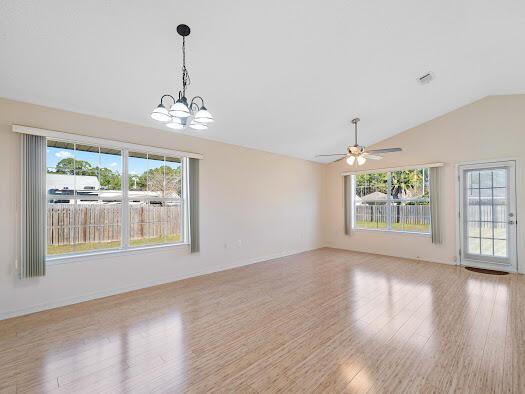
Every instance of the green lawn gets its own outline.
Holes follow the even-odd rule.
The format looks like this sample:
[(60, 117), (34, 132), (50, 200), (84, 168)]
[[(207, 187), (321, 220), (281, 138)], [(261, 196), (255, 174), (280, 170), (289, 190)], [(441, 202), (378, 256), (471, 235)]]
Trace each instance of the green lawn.
[[(408, 224), (396, 223), (392, 223), (392, 230), (402, 231), (423, 232), (429, 232), (431, 227), (427, 224)], [(359, 230), (359, 228), (370, 229), (387, 229), (387, 223), (383, 222), (357, 221), (356, 225)]]
[[(120, 241), (110, 241), (108, 242), (100, 242), (80, 243), (69, 245), (48, 245), (47, 254), (52, 255), (71, 253), (78, 253), (90, 251), (109, 249), (115, 249), (120, 247), (121, 243)], [(180, 234), (174, 234), (174, 235), (154, 237), (155, 238), (146, 238), (130, 240), (130, 246), (134, 247), (176, 242), (180, 240)]]

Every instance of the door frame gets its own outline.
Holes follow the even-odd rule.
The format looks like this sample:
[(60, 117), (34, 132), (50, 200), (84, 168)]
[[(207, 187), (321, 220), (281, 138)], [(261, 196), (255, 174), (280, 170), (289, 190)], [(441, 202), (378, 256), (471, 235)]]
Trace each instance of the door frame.
[[(463, 264), (461, 251), (463, 232), (463, 225), (461, 216), (463, 188), (461, 182), (461, 173), (462, 167), (479, 165), (480, 166), (506, 162), (514, 162), (514, 189), (515, 215), (516, 227), (514, 232), (515, 242), (515, 247), (514, 256), (516, 265), (510, 269), (506, 267), (501, 267), (503, 271), (525, 273), (521, 268), (519, 259), (521, 246), (520, 247), (521, 232), (519, 226), (518, 228), (520, 207), (520, 201), (518, 197), (522, 194), (521, 185), (517, 180), (522, 178), (522, 172), (521, 159), (514, 157), (509, 158), (480, 160), (459, 162), (455, 165), (455, 174), (456, 179), (455, 183), (456, 205), (455, 219), (456, 223), (456, 264), (460, 266), (470, 266)], [(475, 265), (480, 268), (494, 269), (494, 266), (487, 263), (480, 262)]]

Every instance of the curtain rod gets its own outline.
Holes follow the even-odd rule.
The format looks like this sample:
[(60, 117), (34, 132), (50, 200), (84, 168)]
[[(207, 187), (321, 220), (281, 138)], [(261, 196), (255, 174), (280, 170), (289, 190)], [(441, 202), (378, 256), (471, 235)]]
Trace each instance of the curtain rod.
[(37, 128), (33, 127), (17, 125), (12, 125), (12, 131), (21, 134), (28, 134), (42, 136), (55, 139), (72, 142), (98, 145), (110, 148), (137, 150), (149, 153), (154, 153), (169, 156), (171, 155), (181, 157), (186, 157), (198, 159), (202, 159), (205, 157), (202, 154), (168, 149), (145, 145), (136, 144), (113, 140), (76, 134), (62, 132)]
[(366, 173), (375, 173), (393, 171), (407, 170), (414, 169), (425, 168), (442, 167), (446, 164), (439, 162), (437, 163), (429, 163), (412, 165), (406, 166), (396, 167), (392, 167), (376, 169), (364, 170), (352, 171), (342, 172), (341, 175), (343, 176), (359, 174)]

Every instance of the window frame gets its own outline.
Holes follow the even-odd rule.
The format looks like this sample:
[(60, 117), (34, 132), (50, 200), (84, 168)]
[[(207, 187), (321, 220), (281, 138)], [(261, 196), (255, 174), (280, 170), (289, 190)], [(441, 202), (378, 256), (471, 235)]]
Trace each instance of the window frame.
[[(352, 231), (361, 231), (384, 232), (425, 236), (431, 236), (432, 230), (432, 223), (431, 214), (429, 217), (428, 232), (405, 230), (400, 230), (392, 228), (392, 222), (391, 207), (394, 206), (392, 202), (419, 202), (421, 201), (428, 202), (429, 210), (431, 212), (431, 204), (430, 197), (412, 198), (400, 198), (396, 199), (392, 198), (392, 173), (405, 170), (421, 170), (429, 172), (430, 167), (421, 166), (423, 167), (407, 168), (399, 168), (387, 169), (380, 171), (366, 171), (348, 174), (351, 176), (352, 204), (352, 211), (351, 215), (352, 223)], [(380, 173), (385, 173), (387, 176), (387, 197), (384, 202), (387, 209), (386, 220), (386, 228), (371, 228), (357, 227), (356, 222), (356, 192), (357, 184), (356, 177), (360, 175), (373, 174), (377, 174)], [(428, 187), (430, 191), (431, 186), (429, 178)]]
[[(46, 264), (59, 264), (69, 261), (94, 256), (110, 254), (126, 254), (148, 250), (162, 249), (189, 245), (189, 229), (188, 216), (189, 193), (187, 172), (189, 156), (182, 155), (180, 151), (172, 151), (164, 149), (125, 143), (119, 144), (112, 141), (95, 138), (91, 141), (83, 141), (87, 138), (79, 135), (81, 141), (71, 138), (64, 138), (54, 136), (46, 136), (46, 145), (49, 140), (79, 145), (91, 145), (100, 149), (104, 148), (120, 151), (122, 164), (121, 183), (121, 197), (112, 197), (111, 201), (119, 201), (121, 205), (121, 238), (120, 247), (95, 249), (84, 252), (71, 252), (53, 255), (47, 254), (47, 213), (45, 226), (46, 230), (46, 252), (45, 256)], [(182, 170), (180, 203), (177, 204), (181, 206), (181, 236), (179, 241), (133, 246), (129, 245), (129, 172), (129, 151), (153, 155), (161, 155), (165, 157), (180, 159)], [(67, 199), (76, 201), (85, 200), (101, 201), (108, 200), (108, 197), (78, 195), (75, 189), (75, 194), (68, 195)], [(175, 201), (172, 197), (150, 197), (144, 196), (140, 200)], [(49, 199), (57, 199), (48, 193), (47, 186), (47, 170), (46, 173), (46, 184), (45, 188), (46, 208)], [(48, 164), (46, 156), (46, 169)]]

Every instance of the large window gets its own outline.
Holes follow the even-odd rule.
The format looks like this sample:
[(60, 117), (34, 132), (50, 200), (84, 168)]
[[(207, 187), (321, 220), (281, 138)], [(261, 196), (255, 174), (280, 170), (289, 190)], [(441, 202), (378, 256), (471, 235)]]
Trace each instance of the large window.
[(184, 161), (178, 157), (169, 157), (139, 152), (52, 140), (48, 139), (47, 156), (47, 254), (51, 256), (82, 253), (102, 250), (134, 248), (144, 246), (179, 243), (184, 241), (184, 212), (183, 175)]
[(353, 229), (367, 229), (424, 233), (430, 233), (429, 171), (426, 167), (422, 169), (415, 169), (353, 175)]

